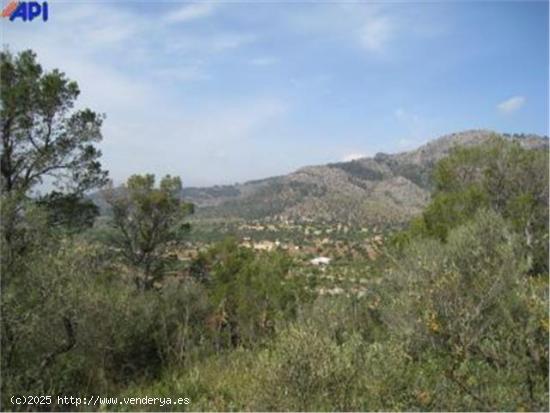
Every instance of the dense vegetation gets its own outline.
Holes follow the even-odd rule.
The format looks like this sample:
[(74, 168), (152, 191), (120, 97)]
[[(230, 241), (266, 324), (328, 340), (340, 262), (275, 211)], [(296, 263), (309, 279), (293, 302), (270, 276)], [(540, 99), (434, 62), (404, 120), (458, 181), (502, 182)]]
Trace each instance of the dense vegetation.
[[(242, 246), (236, 237), (210, 244), (188, 260), (180, 259), (194, 233), (188, 227), (191, 206), (181, 200), (181, 179), (167, 176), (156, 185), (154, 175), (132, 176), (123, 188), (109, 188), (102, 193), (111, 208), (110, 216), (97, 220), (98, 209), (83, 197), (85, 190), (102, 187), (106, 179), (95, 144), (101, 139), (101, 117), (90, 110), (72, 111), (79, 88), (59, 71), (44, 73), (31, 51), (15, 56), (6, 51), (1, 54), (2, 189), (1, 410), (76, 410), (76, 406), (49, 406), (11, 405), (11, 395), (73, 395), (189, 397), (191, 405), (166, 406), (175, 410), (339, 410), (548, 410), (548, 152), (523, 148), (517, 143), (497, 136), (481, 145), (456, 149), (436, 165), (430, 185), (434, 190), (429, 206), (404, 230), (395, 230), (390, 242), (378, 246), (374, 257), (348, 258), (325, 270), (305, 266), (301, 257), (284, 250), (258, 251)], [(323, 295), (318, 283), (334, 280), (333, 273), (367, 286), (357, 294), (344, 293), (340, 286)], [(55, 179), (57, 191), (38, 197), (37, 190), (44, 179)], [(357, 232), (338, 243), (362, 244), (369, 233)], [(102, 406), (109, 410), (132, 406)]]

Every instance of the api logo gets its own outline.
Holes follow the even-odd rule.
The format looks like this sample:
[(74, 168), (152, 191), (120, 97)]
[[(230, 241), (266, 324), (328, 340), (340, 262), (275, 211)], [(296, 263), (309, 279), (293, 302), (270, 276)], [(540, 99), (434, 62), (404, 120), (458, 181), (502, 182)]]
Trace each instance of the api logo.
[(48, 21), (48, 3), (44, 2), (40, 3), (35, 1), (31, 1), (27, 2), (23, 1), (10, 1), (2, 11), (1, 15), (4, 19), (9, 17), (10, 22), (18, 18), (24, 21), (32, 21), (41, 15), (43, 21)]

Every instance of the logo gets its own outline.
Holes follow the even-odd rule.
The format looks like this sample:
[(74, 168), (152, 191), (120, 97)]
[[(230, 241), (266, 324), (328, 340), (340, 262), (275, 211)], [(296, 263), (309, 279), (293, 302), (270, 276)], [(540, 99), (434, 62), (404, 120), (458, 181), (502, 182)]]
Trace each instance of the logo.
[(8, 18), (11, 22), (18, 18), (24, 21), (32, 21), (41, 16), (43, 21), (48, 21), (48, 3), (44, 2), (28, 1), (30, 2), (20, 1), (10, 1), (2, 11), (1, 17)]

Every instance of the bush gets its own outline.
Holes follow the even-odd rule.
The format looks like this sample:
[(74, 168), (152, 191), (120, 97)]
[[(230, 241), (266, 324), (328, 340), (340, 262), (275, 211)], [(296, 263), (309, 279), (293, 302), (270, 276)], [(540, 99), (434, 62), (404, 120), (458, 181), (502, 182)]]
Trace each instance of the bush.
[(359, 378), (365, 366), (364, 358), (364, 344), (358, 335), (352, 335), (340, 345), (314, 328), (303, 326), (292, 326), (283, 332), (264, 355), (264, 363), (261, 368), (265, 372), (261, 378), (259, 405), (259, 410), (292, 411), (304, 411), (335, 410), (337, 411), (360, 410), (360, 403), (358, 399), (362, 391)]
[(544, 288), (535, 287), (536, 281), (525, 276), (527, 265), (518, 252), (521, 242), (507, 227), (506, 222), (492, 211), (481, 211), (473, 218), (472, 222), (451, 231), (446, 245), (435, 241), (418, 241), (410, 245), (399, 267), (390, 272), (384, 318), (395, 336), (407, 344), (409, 355), (420, 365), (430, 366), (436, 363), (441, 399), (437, 409), (450, 410), (506, 410), (523, 408), (537, 410), (545, 407), (547, 402), (548, 368), (547, 324), (542, 323), (546, 320), (547, 294)]
[(198, 257), (192, 266), (194, 275), (205, 282), (211, 302), (215, 309), (209, 323), (218, 349), (241, 345), (250, 346), (273, 334), (278, 323), (295, 317), (301, 298), (306, 298), (300, 285), (302, 281), (291, 277), (289, 271), (293, 264), (289, 257), (279, 252), (257, 254), (251, 250), (240, 246), (231, 238), (212, 247), (208, 252)]
[(489, 208), (495, 211), (507, 220), (515, 232), (521, 236), (523, 252), (527, 258), (528, 269), (532, 273), (546, 273), (548, 269), (548, 192), (549, 188), (548, 165), (548, 151), (523, 149), (518, 143), (495, 137), (487, 143), (473, 147), (457, 147), (448, 157), (443, 159), (437, 164), (434, 172), (435, 190), (431, 202), (423, 213), (421, 221), (416, 223), (411, 229), (419, 235), (426, 235), (445, 240), (449, 231), (467, 222), (477, 210)]
[[(35, 247), (19, 252), (9, 266), (3, 266), (2, 311), (2, 406), (9, 409), (14, 408), (5, 397), (15, 394), (113, 394), (133, 381), (158, 378), (164, 368), (185, 363), (208, 341), (204, 334), (207, 315), (209, 311), (204, 288), (191, 280), (173, 280), (158, 291), (140, 291), (119, 276), (120, 269), (110, 264), (113, 252), (99, 244), (89, 243), (77, 237), (60, 237), (39, 224), (39, 214), (25, 214), (26, 225), (32, 225), (34, 230), (27, 233), (27, 244)], [(31, 406), (18, 406), (25, 410)]]

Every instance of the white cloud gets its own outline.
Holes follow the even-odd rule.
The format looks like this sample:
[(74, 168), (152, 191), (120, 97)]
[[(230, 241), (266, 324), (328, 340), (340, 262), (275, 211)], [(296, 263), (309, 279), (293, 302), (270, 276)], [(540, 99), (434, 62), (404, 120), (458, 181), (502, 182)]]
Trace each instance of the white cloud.
[(264, 56), (260, 57), (254, 58), (249, 61), (250, 64), (254, 66), (269, 66), (278, 63), (278, 59), (274, 57), (268, 56)]
[[(119, 117), (111, 122), (104, 132), (109, 137), (104, 144), (104, 160), (117, 184), (133, 173), (154, 172), (158, 175), (168, 173), (181, 176), (185, 185), (206, 185), (241, 181), (257, 175), (261, 162), (274, 163), (272, 154), (264, 156), (258, 150), (265, 151), (264, 142), (257, 138), (273, 135), (283, 120), (288, 108), (285, 102), (276, 98), (262, 97), (256, 97), (237, 101), (220, 101), (213, 104), (206, 104), (199, 107), (177, 106), (168, 101), (160, 104), (153, 112), (145, 101), (139, 111)], [(131, 163), (127, 160), (131, 152)]]
[(175, 12), (171, 12), (165, 16), (165, 21), (175, 23), (185, 22), (201, 18), (207, 17), (214, 13), (215, 9), (215, 4), (209, 2), (207, 3), (197, 3), (187, 4), (183, 6)]
[(203, 69), (200, 64), (193, 64), (189, 65), (179, 65), (178, 67), (164, 68), (159, 69), (152, 72), (152, 75), (165, 82), (190, 82), (197, 81), (206, 80), (211, 78)]
[(338, 4), (322, 4), (304, 9), (305, 12), (291, 12), (287, 17), (287, 22), (291, 28), (307, 35), (324, 35), (342, 42), (347, 42), (367, 52), (378, 53), (385, 51), (398, 32), (404, 27), (409, 31), (414, 27), (413, 23), (398, 17), (394, 8), (372, 2), (335, 2)]
[(515, 112), (525, 105), (526, 101), (526, 98), (522, 96), (515, 96), (501, 102), (497, 105), (497, 109), (504, 114), (509, 114)]
[(176, 42), (165, 45), (166, 52), (175, 57), (177, 55), (187, 56), (190, 54), (201, 56), (218, 53), (239, 48), (255, 41), (257, 36), (245, 33), (218, 32), (213, 34), (199, 35), (192, 34), (190, 35), (179, 35)]
[(368, 157), (368, 155), (364, 153), (349, 153), (342, 157), (341, 161), (346, 162)]
[(376, 52), (381, 51), (387, 44), (393, 35), (394, 31), (394, 27), (389, 18), (385, 16), (374, 16), (369, 18), (360, 30), (359, 37), (360, 35), (360, 41), (362, 46), (369, 51)]
[(221, 35), (217, 36), (211, 39), (211, 47), (213, 51), (220, 51), (237, 48), (250, 43), (255, 40), (255, 36), (248, 34), (237, 34), (228, 33)]

